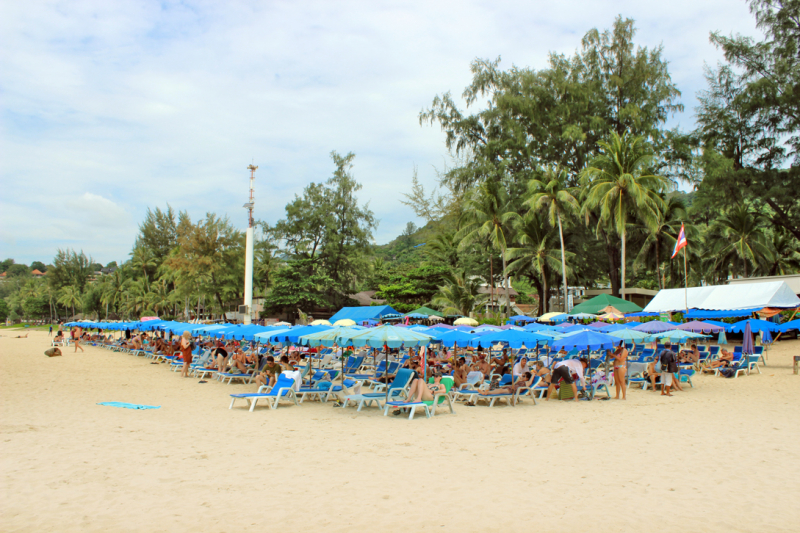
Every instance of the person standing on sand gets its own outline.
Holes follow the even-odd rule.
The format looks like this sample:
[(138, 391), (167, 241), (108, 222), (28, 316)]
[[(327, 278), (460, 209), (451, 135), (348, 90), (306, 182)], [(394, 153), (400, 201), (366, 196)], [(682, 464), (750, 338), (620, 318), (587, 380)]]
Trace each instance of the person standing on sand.
[(73, 340), (75, 347), (75, 348), (74, 352), (75, 354), (80, 347), (81, 352), (84, 352), (84, 349), (80, 346), (81, 336), (82, 331), (80, 327), (77, 328), (72, 330)]
[(628, 351), (625, 346), (623, 339), (615, 350), (612, 355), (614, 360), (613, 367), (613, 371), (616, 395), (614, 399), (619, 399), (620, 393), (621, 390), (623, 400), (626, 400), (626, 387), (627, 365)]
[(191, 333), (188, 331), (184, 331), (180, 343), (180, 350), (183, 361), (182, 373), (182, 377), (189, 377), (188, 373), (192, 360), (192, 355), (193, 345)]
[(671, 344), (666, 342), (663, 350), (660, 355), (661, 369), (661, 395), (672, 396), (670, 392), (672, 384), (673, 373), (678, 372), (677, 357), (675, 353), (671, 349)]
[(52, 336), (53, 328), (52, 323), (49, 327), (49, 331), (48, 336)]

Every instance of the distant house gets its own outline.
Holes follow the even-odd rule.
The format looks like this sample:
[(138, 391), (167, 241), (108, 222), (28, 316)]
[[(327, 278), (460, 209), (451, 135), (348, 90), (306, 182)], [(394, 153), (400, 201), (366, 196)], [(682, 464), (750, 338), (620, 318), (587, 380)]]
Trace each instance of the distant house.
[[(478, 290), (479, 294), (491, 295), (487, 300), (485, 306), (485, 311), (498, 311), (505, 306), (507, 301), (505, 288), (496, 286), (492, 289), (488, 285), (484, 284)], [(513, 287), (509, 287), (508, 294), (512, 308), (516, 309), (516, 299), (519, 294)]]
[(43, 273), (37, 269), (34, 269), (31, 273), (31, 275), (35, 278), (39, 278), (43, 277), (46, 273)]

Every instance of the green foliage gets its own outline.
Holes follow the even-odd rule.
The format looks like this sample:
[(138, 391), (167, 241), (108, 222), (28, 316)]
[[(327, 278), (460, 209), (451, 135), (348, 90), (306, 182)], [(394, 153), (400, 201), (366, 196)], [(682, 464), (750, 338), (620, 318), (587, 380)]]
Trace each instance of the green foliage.
[(297, 309), (309, 311), (315, 308), (329, 308), (330, 302), (324, 297), (331, 285), (335, 285), (335, 280), (318, 270), (313, 259), (297, 259), (280, 268), (274, 275), (271, 289), (265, 300), (265, 316), (275, 313), (289, 313), (294, 316)]
[(44, 273), (47, 271), (47, 267), (43, 262), (39, 261), (35, 261), (31, 263), (30, 267), (31, 271), (35, 270), (39, 270), (40, 272)]
[(30, 270), (27, 265), (21, 264), (13, 264), (9, 266), (6, 272), (8, 277), (26, 277), (30, 275)]
[(89, 276), (93, 274), (91, 267), (92, 262), (91, 258), (86, 256), (82, 250), (79, 254), (71, 249), (62, 250), (58, 249), (53, 261), (53, 265), (48, 271), (47, 280), (54, 291), (59, 291), (65, 287), (71, 287), (75, 288), (78, 294), (82, 293), (88, 280)]
[(9, 315), (9, 310), (8, 305), (4, 299), (0, 299), (0, 322), (5, 322)]

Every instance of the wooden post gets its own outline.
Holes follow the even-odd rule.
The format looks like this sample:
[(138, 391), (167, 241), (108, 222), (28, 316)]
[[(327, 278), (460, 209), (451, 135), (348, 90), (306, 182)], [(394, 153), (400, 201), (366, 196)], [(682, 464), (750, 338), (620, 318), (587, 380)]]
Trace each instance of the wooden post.
[(800, 356), (794, 356), (793, 367), (793, 372), (796, 376), (800, 371)]

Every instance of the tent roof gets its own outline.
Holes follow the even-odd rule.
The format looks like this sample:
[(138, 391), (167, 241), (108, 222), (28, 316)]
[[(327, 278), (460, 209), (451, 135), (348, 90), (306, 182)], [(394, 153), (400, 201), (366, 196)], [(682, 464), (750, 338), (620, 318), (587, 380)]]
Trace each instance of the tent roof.
[(421, 314), (429, 316), (433, 315), (441, 317), (444, 317), (443, 313), (424, 306), (422, 306), (412, 311), (407, 314)]
[(784, 281), (740, 284), (698, 287), (689, 288), (685, 295), (684, 289), (662, 289), (645, 308), (646, 312), (678, 311), (686, 309), (687, 301), (689, 309), (722, 310), (740, 310), (769, 307), (790, 308), (800, 306), (800, 300)]
[(394, 314), (403, 316), (390, 306), (385, 305), (383, 306), (371, 306), (349, 307), (343, 307), (328, 320), (332, 323), (342, 319), (351, 319), (357, 323), (371, 319), (376, 320), (388, 314)]
[(593, 298), (574, 307), (569, 314), (587, 313), (597, 314), (609, 305), (624, 313), (629, 313), (642, 311), (642, 308), (634, 303), (622, 299), (608, 294), (601, 294)]

